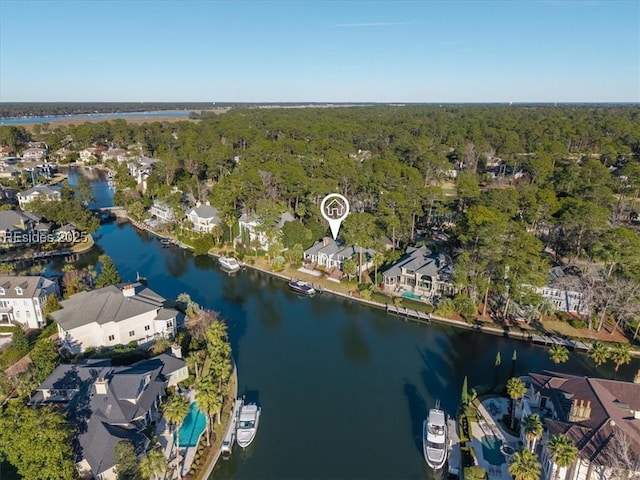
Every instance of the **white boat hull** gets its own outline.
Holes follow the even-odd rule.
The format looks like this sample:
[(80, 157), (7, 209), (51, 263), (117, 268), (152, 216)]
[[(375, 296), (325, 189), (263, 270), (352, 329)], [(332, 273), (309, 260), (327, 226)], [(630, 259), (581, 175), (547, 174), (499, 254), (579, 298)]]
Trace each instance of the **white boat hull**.
[(433, 409), (429, 411), (429, 417), (423, 423), (423, 453), (426, 463), (432, 470), (437, 471), (442, 470), (446, 465), (448, 453), (447, 433), (447, 424), (446, 415), (441, 410)]
[[(240, 416), (236, 433), (236, 443), (242, 448), (247, 448), (252, 443), (255, 438), (259, 424), (260, 408), (255, 405), (246, 405), (241, 408)], [(250, 421), (250, 425), (246, 424)]]

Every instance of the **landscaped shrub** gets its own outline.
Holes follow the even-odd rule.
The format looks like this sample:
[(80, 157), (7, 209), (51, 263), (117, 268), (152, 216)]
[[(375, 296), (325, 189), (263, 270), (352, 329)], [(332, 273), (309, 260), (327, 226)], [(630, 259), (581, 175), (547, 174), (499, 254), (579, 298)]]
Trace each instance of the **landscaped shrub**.
[(570, 321), (570, 324), (573, 328), (578, 329), (582, 329), (587, 328), (587, 324), (584, 320), (575, 318)]
[(478, 466), (471, 466), (469, 467), (465, 467), (463, 471), (463, 476), (464, 480), (485, 480), (488, 478), (486, 470), (482, 467)]

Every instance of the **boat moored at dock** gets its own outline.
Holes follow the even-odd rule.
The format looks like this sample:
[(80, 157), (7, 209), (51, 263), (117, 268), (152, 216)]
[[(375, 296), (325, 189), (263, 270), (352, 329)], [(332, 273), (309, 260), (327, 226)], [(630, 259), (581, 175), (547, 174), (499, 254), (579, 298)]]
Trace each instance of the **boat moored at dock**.
[(218, 262), (222, 269), (230, 273), (238, 272), (241, 268), (241, 264), (234, 258), (232, 257), (223, 257), (218, 257)]
[(257, 431), (261, 409), (255, 404), (244, 404), (240, 409), (239, 417), (237, 425), (236, 440), (240, 447), (245, 448), (251, 444), (255, 437)]
[(311, 285), (303, 281), (293, 280), (289, 282), (289, 287), (296, 292), (305, 295), (313, 295), (317, 292)]
[(439, 471), (445, 466), (448, 452), (447, 433), (447, 418), (445, 412), (440, 409), (439, 400), (434, 409), (430, 409), (428, 418), (423, 423), (423, 452), (426, 463), (435, 471)]
[(228, 428), (222, 443), (221, 450), (221, 454), (228, 457), (232, 452), (233, 446), (236, 440), (236, 431), (238, 424), (240, 416), (240, 412), (242, 408), (243, 404), (243, 399), (236, 399), (234, 405), (231, 415), (231, 417)]

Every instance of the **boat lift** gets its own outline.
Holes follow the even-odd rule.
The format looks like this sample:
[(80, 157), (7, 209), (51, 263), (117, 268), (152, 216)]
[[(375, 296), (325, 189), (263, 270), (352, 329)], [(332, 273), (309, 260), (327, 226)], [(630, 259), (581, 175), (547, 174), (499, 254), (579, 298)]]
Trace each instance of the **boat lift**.
[(244, 402), (243, 398), (235, 400), (232, 414), (231, 419), (221, 446), (221, 454), (225, 456), (230, 456), (236, 439), (236, 433), (237, 423), (240, 415), (240, 411), (242, 407)]

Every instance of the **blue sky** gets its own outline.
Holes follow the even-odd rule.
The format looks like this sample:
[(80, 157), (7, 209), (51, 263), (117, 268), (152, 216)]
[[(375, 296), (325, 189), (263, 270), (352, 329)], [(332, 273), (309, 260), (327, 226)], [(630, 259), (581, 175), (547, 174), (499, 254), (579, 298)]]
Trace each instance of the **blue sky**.
[(83, 101), (352, 102), (640, 102), (640, 0), (566, 1), (361, 1), (285, 1), (108, 1), (0, 0), (0, 101)]

